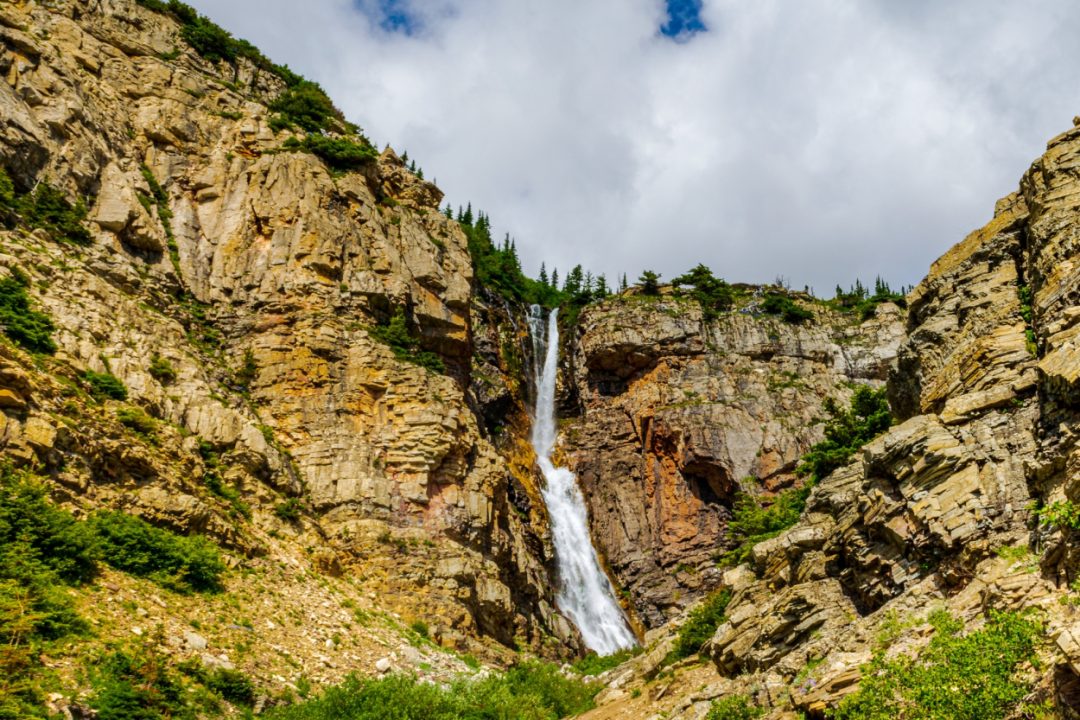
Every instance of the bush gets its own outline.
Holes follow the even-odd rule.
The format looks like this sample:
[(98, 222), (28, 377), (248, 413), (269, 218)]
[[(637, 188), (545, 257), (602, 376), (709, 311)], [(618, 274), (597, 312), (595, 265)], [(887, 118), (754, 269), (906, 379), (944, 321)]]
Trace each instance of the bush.
[(44, 718), (42, 697), (36, 677), (42, 668), (41, 657), (50, 642), (63, 637), (84, 632), (87, 627), (75, 610), (72, 600), (64, 586), (90, 580), (96, 572), (97, 544), (85, 525), (47, 501), (47, 488), (28, 472), (14, 470), (7, 464), (0, 467), (0, 638), (4, 639), (0, 652), (0, 718)]
[(725, 554), (722, 559), (722, 563), (733, 565), (746, 561), (753, 547), (760, 542), (777, 536), (784, 530), (797, 523), (805, 506), (811, 487), (806, 486), (799, 488), (790, 488), (779, 493), (768, 506), (764, 506), (752, 495), (740, 492), (736, 496), (732, 511), (732, 517), (727, 526), (728, 537), (739, 543), (735, 549)]
[(276, 119), (276, 124), (286, 127), (297, 126), (310, 133), (318, 133), (329, 129), (335, 119), (343, 120), (340, 112), (319, 85), (307, 80), (301, 80), (284, 92), (269, 104), (269, 109), (279, 114)]
[(269, 711), (266, 715), (272, 720), (336, 720), (343, 717), (352, 720), (386, 720), (389, 707), (394, 709), (393, 718), (435, 720), (551, 720), (581, 713), (593, 707), (593, 698), (601, 686), (565, 677), (556, 665), (533, 661), (512, 668), (505, 673), (476, 681), (459, 680), (448, 688), (419, 682), (412, 676), (395, 675), (380, 679), (365, 679), (351, 676), (339, 685), (329, 688), (319, 697), (299, 705)]
[(81, 245), (86, 245), (92, 242), (92, 238), (88, 230), (82, 224), (86, 216), (86, 208), (80, 199), (74, 206), (68, 202), (64, 194), (46, 182), (40, 182), (34, 191), (18, 199), (17, 210), (29, 227), (44, 229), (55, 238), (72, 242)]
[(649, 296), (655, 296), (659, 294), (659, 283), (660, 275), (650, 270), (644, 270), (637, 281), (640, 285), (642, 294)]
[(693, 610), (685, 623), (680, 627), (674, 647), (668, 658), (669, 661), (678, 660), (697, 653), (712, 636), (725, 619), (726, 608), (731, 598), (729, 590), (722, 590), (713, 593), (707, 597), (703, 603)]
[(127, 407), (118, 408), (116, 415), (120, 423), (134, 432), (153, 442), (157, 440), (156, 433), (158, 425), (157, 421), (139, 408)]
[(97, 713), (98, 720), (160, 720), (171, 719), (194, 720), (196, 714), (186, 701), (184, 688), (179, 679), (167, 666), (165, 658), (147, 643), (132, 652), (117, 650), (103, 657), (94, 667), (91, 677), (93, 689), (89, 704)]
[(0, 323), (6, 336), (27, 350), (39, 353), (52, 354), (58, 349), (51, 335), (55, 327), (48, 315), (30, 309), (30, 299), (26, 291), (26, 284), (19, 275), (0, 279)]
[(766, 710), (758, 707), (745, 695), (733, 695), (714, 701), (705, 720), (754, 720), (762, 716)]
[(233, 62), (237, 59), (237, 50), (235, 42), (230, 33), (214, 23), (200, 17), (193, 22), (184, 25), (181, 29), (181, 37), (198, 53), (203, 57), (212, 62), (224, 61)]
[(141, 519), (121, 512), (96, 512), (90, 521), (103, 550), (102, 559), (111, 566), (134, 575), (148, 577), (162, 585), (178, 592), (203, 591), (213, 592), (221, 589), (220, 578), (226, 569), (217, 546), (202, 536), (181, 536), (167, 530), (155, 527)]
[(419, 339), (410, 332), (403, 309), (398, 308), (387, 324), (369, 328), (369, 336), (389, 346), (397, 358), (403, 360), (414, 363), (435, 372), (445, 373), (445, 367), (440, 357), (433, 352), (419, 350)]
[(274, 513), (279, 519), (289, 522), (295, 522), (301, 518), (302, 504), (297, 498), (289, 498), (275, 506)]
[(318, 134), (312, 134), (305, 137), (302, 141), (295, 138), (290, 138), (282, 145), (287, 149), (299, 150), (312, 153), (325, 161), (333, 170), (344, 171), (356, 169), (374, 160), (378, 155), (374, 148), (363, 137), (359, 143), (345, 138), (333, 138)]
[(640, 647), (620, 650), (610, 655), (600, 656), (594, 652), (590, 652), (580, 659), (573, 663), (573, 669), (581, 675), (592, 676), (601, 674), (623, 663), (643, 652)]
[(847, 463), (861, 447), (888, 429), (893, 421), (884, 387), (877, 390), (863, 384), (855, 390), (849, 410), (843, 410), (830, 398), (825, 401), (824, 407), (830, 418), (825, 425), (825, 439), (811, 447), (798, 469), (799, 474), (811, 476), (812, 481), (819, 481), (831, 472)]
[(109, 373), (98, 373), (87, 369), (82, 375), (82, 379), (90, 386), (91, 395), (98, 400), (111, 399), (121, 401), (127, 400), (128, 394), (127, 388), (121, 380)]
[(234, 669), (218, 668), (206, 674), (203, 682), (205, 686), (218, 694), (227, 701), (237, 705), (252, 706), (256, 698), (256, 688), (251, 679), (242, 672)]
[(151, 376), (159, 382), (163, 384), (170, 384), (176, 380), (177, 374), (170, 361), (155, 353), (152, 357), (148, 371)]
[(928, 647), (916, 658), (901, 656), (888, 660), (880, 650), (865, 668), (858, 691), (844, 699), (829, 717), (835, 720), (936, 720), (943, 717), (952, 720), (974, 720), (1009, 717), (1030, 689), (1014, 676), (1021, 663), (1034, 659), (1035, 640), (1041, 633), (1040, 625), (1028, 617), (1013, 613), (991, 612), (984, 629), (962, 636), (958, 633), (963, 625), (943, 612), (930, 618), (936, 632)]
[(795, 304), (790, 298), (784, 295), (774, 293), (768, 295), (762, 305), (762, 309), (765, 313), (779, 316), (785, 321), (792, 324), (800, 324), (813, 318), (813, 313)]
[(699, 264), (686, 273), (673, 279), (671, 285), (678, 287), (689, 284), (694, 289), (689, 293), (701, 306), (706, 319), (715, 318), (719, 312), (730, 308), (734, 301), (734, 293), (731, 288), (724, 280), (714, 277), (711, 270), (703, 264)]

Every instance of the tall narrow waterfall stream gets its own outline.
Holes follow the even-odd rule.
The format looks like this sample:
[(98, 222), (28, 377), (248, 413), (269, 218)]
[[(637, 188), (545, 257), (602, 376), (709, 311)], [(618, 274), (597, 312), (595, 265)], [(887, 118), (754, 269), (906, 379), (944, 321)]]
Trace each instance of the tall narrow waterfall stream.
[(610, 582), (601, 567), (590, 537), (585, 503), (574, 474), (567, 468), (556, 467), (551, 458), (556, 439), (555, 398), (559, 340), (556, 310), (552, 310), (545, 326), (541, 308), (532, 306), (529, 325), (534, 348), (534, 377), (536, 396), (531, 441), (546, 484), (542, 492), (550, 519), (560, 585), (557, 595), (558, 606), (577, 626), (587, 646), (602, 656), (635, 645), (636, 641), (617, 602)]

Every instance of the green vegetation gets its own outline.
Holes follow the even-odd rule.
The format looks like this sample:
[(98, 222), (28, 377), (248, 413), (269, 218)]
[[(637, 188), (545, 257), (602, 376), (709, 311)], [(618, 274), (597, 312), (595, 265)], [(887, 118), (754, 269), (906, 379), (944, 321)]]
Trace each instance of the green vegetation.
[(594, 652), (590, 652), (580, 659), (573, 663), (573, 669), (581, 675), (590, 676), (598, 675), (617, 666), (638, 655), (642, 652), (641, 646), (617, 651), (609, 655), (601, 656)]
[(736, 548), (724, 554), (721, 559), (722, 564), (736, 565), (747, 560), (752, 549), (756, 544), (775, 537), (788, 528), (797, 523), (805, 506), (810, 490), (808, 484), (802, 487), (786, 489), (777, 494), (769, 505), (765, 506), (749, 493), (740, 492), (736, 496), (732, 511), (733, 515), (728, 524), (728, 536), (739, 544)]
[(410, 332), (403, 309), (398, 308), (387, 324), (369, 328), (369, 334), (375, 339), (389, 346), (397, 358), (403, 360), (414, 363), (435, 372), (441, 373), (445, 372), (445, 367), (441, 358), (433, 352), (421, 350), (418, 338)]
[(300, 140), (294, 137), (289, 138), (282, 146), (287, 149), (308, 152), (317, 156), (324, 160), (331, 169), (338, 171), (346, 171), (356, 169), (377, 158), (378, 153), (363, 136), (356, 136), (360, 142), (347, 138), (331, 137), (319, 134), (311, 134)]
[(712, 636), (725, 619), (725, 612), (731, 598), (730, 591), (720, 590), (709, 595), (704, 602), (693, 610), (685, 623), (680, 627), (674, 647), (666, 660), (667, 662), (676, 661), (699, 652), (702, 647)]
[(307, 80), (300, 80), (269, 104), (269, 109), (277, 114), (273, 120), (272, 127), (276, 130), (297, 126), (310, 133), (320, 133), (331, 129), (335, 121), (345, 124), (344, 117), (319, 85)]
[(1048, 506), (1042, 507), (1033, 507), (1034, 514), (1038, 518), (1039, 524), (1045, 527), (1074, 530), (1080, 530), (1080, 507), (1069, 500), (1056, 501)]
[(886, 302), (890, 302), (902, 307), (906, 307), (906, 297), (904, 292), (894, 292), (885, 281), (878, 277), (875, 281), (875, 288), (872, 295), (857, 278), (855, 285), (845, 292), (838, 284), (835, 290), (835, 296), (830, 304), (840, 310), (857, 314), (861, 320), (865, 321), (876, 314), (877, 306)]
[(800, 474), (809, 475), (814, 482), (821, 480), (831, 472), (847, 463), (862, 446), (888, 429), (893, 421), (884, 387), (876, 390), (868, 386), (862, 385), (855, 389), (849, 410), (841, 409), (831, 397), (825, 401), (824, 407), (830, 418), (825, 425), (825, 439), (815, 444), (803, 458), (798, 470)]
[(1024, 615), (991, 611), (984, 629), (961, 636), (962, 623), (943, 612), (936, 613), (929, 619), (936, 632), (928, 647), (916, 658), (901, 656), (887, 660), (883, 651), (879, 651), (865, 668), (859, 690), (845, 699), (829, 717), (833, 720), (937, 720), (944, 717), (953, 720), (978, 720), (1011, 716), (1029, 690), (1015, 675), (1020, 664), (1034, 659), (1035, 644), (1042, 631), (1039, 623)]
[(16, 202), (16, 209), (26, 224), (33, 228), (46, 230), (53, 238), (81, 245), (88, 245), (92, 240), (90, 233), (83, 225), (87, 211), (84, 203), (80, 200), (74, 205), (68, 202), (63, 193), (46, 182), (40, 182), (34, 191), (23, 196)]
[(714, 701), (705, 720), (754, 720), (764, 715), (765, 710), (757, 706), (746, 695), (733, 695)]
[(708, 267), (703, 264), (699, 264), (686, 273), (673, 279), (671, 284), (677, 288), (684, 285), (692, 286), (690, 296), (699, 302), (706, 319), (714, 319), (720, 312), (732, 308), (735, 296), (733, 290), (723, 279), (716, 278)]
[(0, 718), (44, 718), (44, 703), (38, 678), (42, 671), (41, 656), (63, 637), (85, 633), (86, 625), (76, 612), (66, 587), (90, 580), (96, 572), (97, 544), (87, 527), (47, 501), (47, 488), (28, 471), (16, 471), (6, 464), (0, 466), (0, 639)]
[(799, 306), (787, 295), (776, 293), (769, 293), (762, 304), (762, 309), (765, 313), (779, 316), (786, 322), (793, 324), (800, 324), (813, 318), (813, 313)]
[(30, 299), (26, 291), (29, 280), (21, 271), (14, 271), (12, 276), (0, 280), (0, 323), (6, 336), (25, 349), (32, 352), (51, 354), (58, 349), (51, 335), (55, 327), (49, 316), (30, 308)]
[(724, 564), (737, 564), (745, 561), (754, 545), (776, 536), (797, 522), (803, 511), (812, 486), (837, 468), (847, 463), (862, 446), (889, 428), (892, 419), (884, 388), (877, 390), (864, 385), (856, 388), (849, 409), (842, 409), (831, 398), (826, 400), (824, 406), (830, 417), (825, 426), (825, 438), (811, 447), (797, 470), (798, 474), (810, 476), (803, 486), (782, 490), (767, 507), (747, 492), (737, 494), (732, 510), (733, 516), (728, 525), (729, 536), (739, 543), (737, 547), (721, 556), (720, 562)]
[(1025, 329), (1026, 347), (1032, 356), (1038, 356), (1038, 350), (1037, 341), (1034, 329), (1033, 312), (1033, 298), (1031, 288), (1026, 285), (1020, 285), (1017, 290), (1020, 303), (1020, 314), (1025, 324)]
[(297, 498), (289, 498), (275, 506), (274, 511), (275, 516), (284, 521), (289, 522), (295, 522), (301, 518), (302, 504)]
[(157, 443), (157, 434), (158, 422), (138, 407), (120, 407), (116, 413), (117, 418), (120, 423), (145, 439), (153, 443)]
[(512, 668), (502, 674), (475, 681), (464, 679), (445, 687), (423, 683), (411, 676), (395, 675), (380, 679), (368, 679), (351, 676), (339, 685), (328, 689), (321, 696), (298, 705), (271, 710), (264, 715), (270, 720), (336, 720), (343, 717), (352, 720), (384, 720), (388, 718), (438, 720), (553, 720), (581, 713), (593, 707), (593, 698), (601, 686), (565, 677), (556, 665), (531, 660)]
[(659, 283), (660, 275), (650, 270), (644, 270), (638, 278), (638, 283), (640, 284), (642, 294), (649, 296), (654, 296), (659, 295)]
[(151, 376), (159, 382), (165, 385), (170, 384), (176, 380), (177, 376), (175, 369), (168, 360), (155, 353), (152, 357), (148, 371)]
[(256, 687), (249, 677), (236, 670), (220, 668), (210, 670), (194, 659), (182, 662), (174, 670), (169, 664), (169, 658), (160, 649), (164, 642), (163, 630), (159, 625), (158, 630), (138, 644), (128, 648), (114, 648), (100, 657), (91, 670), (90, 677), (93, 692), (88, 702), (101, 720), (192, 720), (203, 717), (218, 717), (223, 715), (222, 699), (242, 708), (250, 708), (255, 703)]
[(140, 518), (115, 511), (96, 512), (90, 519), (89, 523), (102, 548), (102, 559), (111, 566), (137, 576), (147, 577), (177, 592), (205, 591), (212, 592), (221, 590), (220, 578), (226, 569), (216, 545), (202, 536), (182, 536), (151, 525)]
[(166, 193), (149, 168), (144, 163), (139, 169), (151, 192), (151, 198), (146, 198), (140, 193), (138, 197), (148, 212), (150, 204), (155, 207), (158, 218), (161, 223), (166, 236), (166, 243), (172, 265), (176, 273), (180, 277), (179, 250), (171, 224), (172, 214)]
[(86, 216), (86, 205), (80, 200), (73, 206), (61, 191), (44, 181), (38, 183), (32, 192), (21, 194), (17, 192), (11, 179), (4, 170), (0, 167), (0, 225), (13, 228), (20, 219), (30, 228), (43, 229), (55, 239), (85, 246), (93, 240), (83, 223)]
[(90, 387), (90, 394), (99, 401), (110, 399), (121, 401), (127, 400), (128, 394), (127, 388), (122, 381), (108, 372), (100, 373), (86, 369), (81, 377)]
[(237, 59), (243, 58), (253, 63), (257, 67), (278, 77), (288, 86), (295, 86), (304, 79), (286, 66), (274, 64), (249, 42), (241, 39), (233, 38), (229, 32), (221, 28), (186, 4), (177, 0), (135, 0), (138, 4), (153, 11), (171, 16), (181, 24), (181, 36), (200, 55), (213, 62), (226, 61), (233, 64)]

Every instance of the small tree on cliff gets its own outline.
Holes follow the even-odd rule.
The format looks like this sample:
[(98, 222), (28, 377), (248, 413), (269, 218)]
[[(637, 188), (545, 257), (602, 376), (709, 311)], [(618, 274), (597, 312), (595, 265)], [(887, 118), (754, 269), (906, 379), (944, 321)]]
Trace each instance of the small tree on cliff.
[(654, 296), (659, 294), (659, 283), (660, 275), (650, 270), (644, 270), (639, 277), (638, 282), (642, 289), (642, 294), (650, 296)]

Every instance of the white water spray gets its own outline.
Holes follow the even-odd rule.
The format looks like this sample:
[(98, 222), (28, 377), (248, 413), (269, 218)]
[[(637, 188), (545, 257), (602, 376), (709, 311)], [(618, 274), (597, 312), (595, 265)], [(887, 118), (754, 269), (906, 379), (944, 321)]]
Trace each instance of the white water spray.
[(535, 305), (530, 309), (529, 326), (534, 348), (534, 380), (536, 395), (531, 441), (546, 484), (542, 494), (549, 514), (560, 585), (557, 596), (559, 606), (577, 626), (587, 646), (602, 656), (636, 645), (636, 641), (617, 602), (610, 582), (601, 567), (590, 537), (585, 504), (575, 476), (568, 468), (555, 467), (550, 457), (556, 442), (555, 397), (559, 341), (556, 310), (552, 310), (545, 330), (541, 309)]

